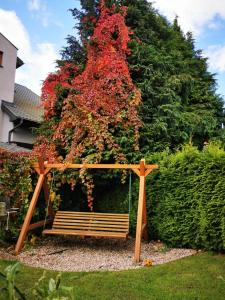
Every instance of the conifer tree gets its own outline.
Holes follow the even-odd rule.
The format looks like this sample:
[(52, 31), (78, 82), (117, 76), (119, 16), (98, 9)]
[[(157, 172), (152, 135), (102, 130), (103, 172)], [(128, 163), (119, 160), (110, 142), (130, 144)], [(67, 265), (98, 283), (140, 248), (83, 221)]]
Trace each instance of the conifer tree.
[[(173, 150), (191, 139), (197, 146), (202, 146), (203, 142), (217, 135), (223, 116), (222, 110), (223, 104), (221, 97), (216, 94), (216, 83), (214, 75), (209, 72), (207, 66), (207, 59), (202, 56), (201, 50), (195, 50), (194, 40), (191, 33), (183, 34), (176, 17), (172, 25), (153, 8), (152, 4), (145, 0), (109, 0), (105, 2), (109, 6), (114, 4), (118, 6), (125, 4), (128, 8), (126, 24), (134, 32), (130, 43), (131, 55), (128, 56), (129, 68), (133, 82), (141, 89), (142, 103), (139, 110), (139, 116), (142, 121), (142, 127), (140, 133), (140, 150), (143, 156), (149, 152), (162, 150), (168, 147)], [(76, 9), (70, 9), (77, 22), (77, 27), (80, 33), (80, 41), (76, 40), (71, 35), (67, 40), (67, 45), (62, 51), (62, 58), (73, 62), (82, 52), (82, 59), (77, 59), (81, 64), (85, 63), (86, 44), (93, 31), (93, 24), (92, 19), (98, 18), (99, 14), (98, 8), (99, 0), (81, 0), (82, 11), (80, 12)]]

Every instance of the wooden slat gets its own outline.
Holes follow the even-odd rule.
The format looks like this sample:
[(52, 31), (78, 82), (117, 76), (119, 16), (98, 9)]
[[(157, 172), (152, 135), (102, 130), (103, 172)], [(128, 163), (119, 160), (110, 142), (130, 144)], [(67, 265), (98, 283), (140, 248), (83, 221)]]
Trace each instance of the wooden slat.
[(122, 217), (129, 217), (129, 214), (121, 214), (105, 213), (98, 213), (88, 212), (84, 212), (68, 211), (57, 211), (57, 214), (70, 215), (76, 215), (87, 216), (85, 215), (90, 216), (110, 216), (108, 217), (112, 216), (113, 218), (113, 216), (117, 217), (115, 216)]
[(67, 229), (82, 230), (95, 231), (99, 231), (116, 232), (127, 232), (127, 229), (115, 228), (109, 228), (94, 226), (90, 226), (90, 227), (83, 225), (85, 226), (70, 226), (66, 224), (67, 225), (61, 225), (59, 226), (55, 225), (54, 224), (53, 229)]
[(77, 220), (82, 220), (80, 221), (84, 220), (85, 221), (94, 220), (113, 222), (120, 222), (120, 223), (124, 222), (128, 222), (129, 220), (128, 218), (124, 219), (119, 219), (111, 218), (113, 219), (105, 218), (97, 218), (91, 217), (93, 218), (88, 217), (74, 216), (58, 216), (58, 214), (55, 218), (55, 220), (64, 220), (66, 223), (66, 220), (74, 219)]
[(113, 222), (128, 222), (129, 220), (128, 218), (124, 219), (114, 218), (109, 218), (103, 217), (99, 218), (95, 217), (89, 217), (73, 216), (61, 216), (57, 215), (55, 218), (55, 219), (66, 220), (64, 221), (71, 219), (88, 221), (89, 220), (98, 220), (104, 222), (104, 221)]
[(90, 227), (83, 225), (85, 226), (78, 226), (68, 225), (66, 224), (61, 226), (57, 225), (53, 226), (52, 230), (53, 229), (68, 229), (81, 230), (85, 230), (100, 231), (117, 232), (127, 232), (128, 234), (128, 228), (118, 228), (106, 227), (90, 226)]
[(128, 217), (127, 219), (115, 219), (99, 218), (95, 218), (91, 217), (93, 218), (85, 217), (86, 218), (73, 216), (69, 217), (57, 216), (56, 215), (55, 220), (61, 220), (66, 222), (68, 220), (73, 220), (84, 221), (84, 222), (89, 220), (93, 220), (93, 221), (95, 220), (100, 222), (119, 223), (124, 223), (129, 222), (129, 221)]
[(49, 230), (45, 230), (44, 229), (43, 234), (62, 235), (66, 235), (83, 236), (89, 236), (98, 237), (115, 238), (126, 238), (128, 234), (124, 233), (106, 232), (102, 232), (102, 231), (97, 232), (91, 231), (93, 232), (83, 231), (69, 230), (55, 229), (51, 229)]
[(127, 221), (129, 218), (128, 217), (126, 218), (113, 217), (101, 216), (102, 217), (94, 216), (84, 216), (68, 215), (63, 215), (59, 214), (59, 216), (57, 213), (57, 218), (68, 219), (72, 218), (77, 219), (85, 219), (83, 220), (92, 219), (106, 220), (115, 221)]
[(92, 223), (82, 222), (84, 223), (70, 222), (65, 222), (67, 223), (59, 222), (54, 222), (53, 227), (58, 226), (62, 226), (66, 225), (71, 226), (78, 226), (76, 227), (82, 226), (86, 226), (90, 227), (94, 226), (97, 227), (114, 228), (120, 228), (127, 229), (128, 231), (129, 225), (130, 224), (122, 224), (118, 225), (110, 224)]
[(55, 228), (57, 225), (58, 229), (61, 225), (61, 227), (66, 226), (70, 226), (71, 228), (74, 227), (74, 228), (83, 227), (92, 228), (90, 227), (101, 228), (112, 228), (113, 231), (113, 228), (117, 229), (126, 230), (128, 231), (129, 227), (128, 225), (122, 226), (110, 225), (98, 224), (84, 223), (80, 224), (79, 222), (79, 224), (75, 223), (54, 223), (52, 227)]
[(103, 222), (95, 221), (97, 220), (86, 222), (88, 221), (74, 220), (67, 220), (67, 222), (66, 222), (63, 220), (56, 220), (55, 219), (54, 224), (59, 224), (57, 225), (64, 224), (71, 224), (69, 225), (78, 224), (76, 225), (89, 224), (105, 226), (126, 227), (128, 227), (129, 223), (128, 222), (124, 222), (118, 223), (120, 222), (115, 223), (107, 222)]
[(101, 217), (102, 218), (96, 217), (89, 217), (73, 216), (66, 216), (56, 215), (54, 219), (57, 220), (67, 221), (68, 220), (73, 220), (86, 221), (88, 220), (104, 222), (117, 223), (124, 223), (129, 222), (129, 218), (123, 219), (112, 219)]
[(67, 219), (84, 220), (98, 220), (113, 222), (113, 221), (116, 222), (126, 222), (130, 219), (128, 218), (122, 218), (124, 219), (118, 218), (111, 218), (103, 217), (99, 217), (89, 216), (91, 217), (85, 216), (70, 216), (58, 215), (54, 218), (64, 220), (66, 221)]
[(129, 219), (128, 218), (126, 219), (119, 219), (111, 218), (113, 219), (105, 218), (97, 218), (91, 217), (93, 218), (88, 217), (84, 218), (86, 217), (82, 217), (70, 216), (71, 217), (67, 216), (58, 216), (54, 219), (58, 219), (65, 220), (65, 221), (69, 219), (84, 220), (84, 221), (93, 220), (105, 221), (112, 222), (128, 222)]

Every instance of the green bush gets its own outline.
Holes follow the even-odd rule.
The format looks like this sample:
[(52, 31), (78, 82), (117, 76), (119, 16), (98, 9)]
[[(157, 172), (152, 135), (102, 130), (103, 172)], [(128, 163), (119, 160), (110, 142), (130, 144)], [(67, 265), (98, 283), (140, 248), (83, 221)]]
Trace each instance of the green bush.
[(183, 247), (205, 248), (209, 250), (224, 251), (225, 247), (225, 151), (215, 144), (209, 144), (201, 151), (190, 145), (184, 146), (182, 150), (170, 155), (162, 153), (161, 157), (157, 157), (160, 168), (147, 178), (147, 203), (149, 210), (149, 231), (151, 238), (160, 239), (170, 246)]
[[(10, 215), (10, 229), (6, 232), (3, 230), (0, 231), (0, 238), (9, 241), (18, 234), (18, 229), (21, 224), (23, 220), (29, 205), (30, 201), (30, 195), (33, 191), (32, 180), (31, 156), (26, 153), (10, 153), (0, 148), (0, 201), (6, 202), (7, 209), (12, 208), (19, 208), (16, 214)], [(7, 220), (2, 219), (3, 223)]]

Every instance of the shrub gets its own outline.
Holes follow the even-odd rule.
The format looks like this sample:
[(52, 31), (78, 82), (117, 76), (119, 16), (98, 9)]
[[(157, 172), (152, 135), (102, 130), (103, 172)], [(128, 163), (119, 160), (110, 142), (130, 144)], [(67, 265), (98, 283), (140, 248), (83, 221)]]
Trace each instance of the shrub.
[[(31, 165), (31, 158), (29, 155), (21, 153), (10, 153), (4, 150), (0, 149), (0, 201), (6, 201), (8, 207), (14, 207), (19, 208), (16, 219), (12, 214), (12, 218), (14, 218), (13, 227), (13, 231), (23, 220), (29, 205), (29, 196), (32, 190), (32, 180), (31, 176), (32, 172)], [(10, 236), (9, 231), (6, 235)]]
[(225, 201), (224, 197), (225, 193), (225, 151), (215, 144), (209, 144), (201, 151), (190, 145), (184, 146), (182, 150), (170, 155), (163, 153), (161, 158), (157, 158), (160, 165), (160, 169), (147, 177), (147, 205), (149, 209), (149, 231), (152, 238), (161, 239), (170, 246), (184, 247), (204, 248), (210, 250), (225, 251)]

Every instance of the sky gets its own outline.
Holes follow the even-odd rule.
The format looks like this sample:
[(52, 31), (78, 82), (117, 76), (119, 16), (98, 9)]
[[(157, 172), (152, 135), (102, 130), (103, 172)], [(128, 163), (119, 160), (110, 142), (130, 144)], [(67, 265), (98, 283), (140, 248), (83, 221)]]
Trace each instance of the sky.
[[(47, 74), (55, 70), (55, 63), (56, 59), (60, 58), (60, 50), (67, 44), (65, 39), (68, 34), (74, 35), (75, 31), (73, 28), (75, 24), (70, 12), (68, 11), (70, 8), (79, 7), (80, 0), (0, 0), (0, 32), (8, 38), (18, 49), (18, 56), (26, 63), (16, 71), (16, 82), (24, 85), (40, 95), (42, 81), (46, 78)], [(182, 29), (185, 33), (189, 31), (193, 33), (195, 41), (196, 49), (202, 49), (204, 57), (208, 57), (209, 70), (214, 73), (217, 80), (218, 87), (217, 92), (225, 98), (225, 0), (153, 0), (153, 5), (158, 11), (169, 19), (169, 21), (173, 21), (174, 17), (178, 15), (178, 21)]]

